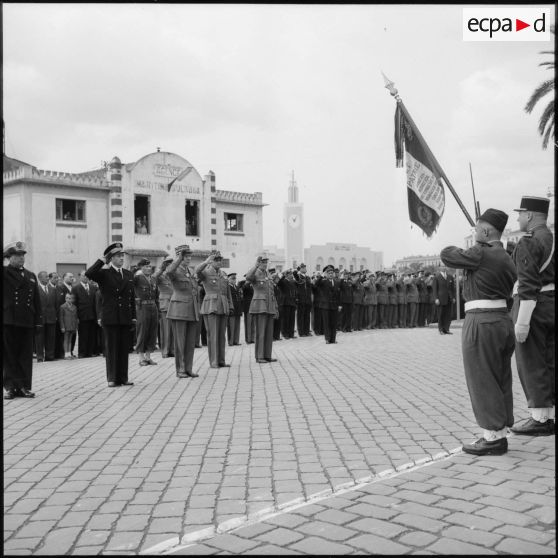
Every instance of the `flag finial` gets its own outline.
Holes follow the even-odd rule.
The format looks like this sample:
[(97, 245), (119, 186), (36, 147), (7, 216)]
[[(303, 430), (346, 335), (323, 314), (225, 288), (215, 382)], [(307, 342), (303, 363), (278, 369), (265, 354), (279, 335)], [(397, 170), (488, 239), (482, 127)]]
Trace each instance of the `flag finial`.
[(390, 94), (397, 100), (398, 100), (399, 102), (400, 98), (398, 94), (398, 90), (395, 87), (395, 85), (393, 81), (389, 80), (386, 75), (382, 72), (381, 72), (384, 79), (385, 84), (385, 88), (389, 90)]

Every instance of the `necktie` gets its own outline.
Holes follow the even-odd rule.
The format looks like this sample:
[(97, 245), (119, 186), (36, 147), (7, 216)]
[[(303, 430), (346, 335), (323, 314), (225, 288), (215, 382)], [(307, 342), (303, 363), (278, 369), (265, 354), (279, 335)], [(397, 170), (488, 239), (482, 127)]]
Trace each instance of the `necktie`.
[(334, 281), (332, 278), (331, 282), (332, 288), (334, 285)]
[(84, 284), (85, 290), (88, 295), (89, 293), (89, 286), (86, 284)]

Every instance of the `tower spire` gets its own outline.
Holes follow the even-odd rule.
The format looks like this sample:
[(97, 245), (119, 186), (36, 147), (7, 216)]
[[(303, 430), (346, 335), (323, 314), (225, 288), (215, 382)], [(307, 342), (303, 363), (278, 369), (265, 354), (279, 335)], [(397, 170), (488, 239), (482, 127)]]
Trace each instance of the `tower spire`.
[(291, 179), (288, 191), (288, 202), (291, 203), (298, 203), (298, 189), (297, 184), (294, 178), (294, 170), (292, 170), (291, 175)]

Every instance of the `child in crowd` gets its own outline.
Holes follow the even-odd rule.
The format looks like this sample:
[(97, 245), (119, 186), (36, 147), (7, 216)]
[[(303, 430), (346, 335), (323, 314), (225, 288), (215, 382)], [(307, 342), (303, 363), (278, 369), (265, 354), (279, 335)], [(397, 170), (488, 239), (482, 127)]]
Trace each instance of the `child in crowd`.
[(69, 293), (65, 295), (65, 303), (59, 308), (59, 321), (61, 330), (64, 335), (63, 343), (65, 355), (64, 359), (73, 359), (77, 357), (71, 352), (71, 344), (73, 336), (77, 330), (78, 326), (77, 308), (74, 303), (74, 295)]

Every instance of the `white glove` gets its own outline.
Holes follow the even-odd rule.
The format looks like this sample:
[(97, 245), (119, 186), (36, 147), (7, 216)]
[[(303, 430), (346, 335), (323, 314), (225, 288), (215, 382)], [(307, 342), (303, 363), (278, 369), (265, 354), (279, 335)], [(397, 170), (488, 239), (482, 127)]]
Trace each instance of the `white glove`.
[(515, 330), (516, 340), (520, 343), (525, 342), (529, 333), (531, 316), (536, 306), (536, 300), (521, 300), (520, 303), (518, 314), (515, 326)]

